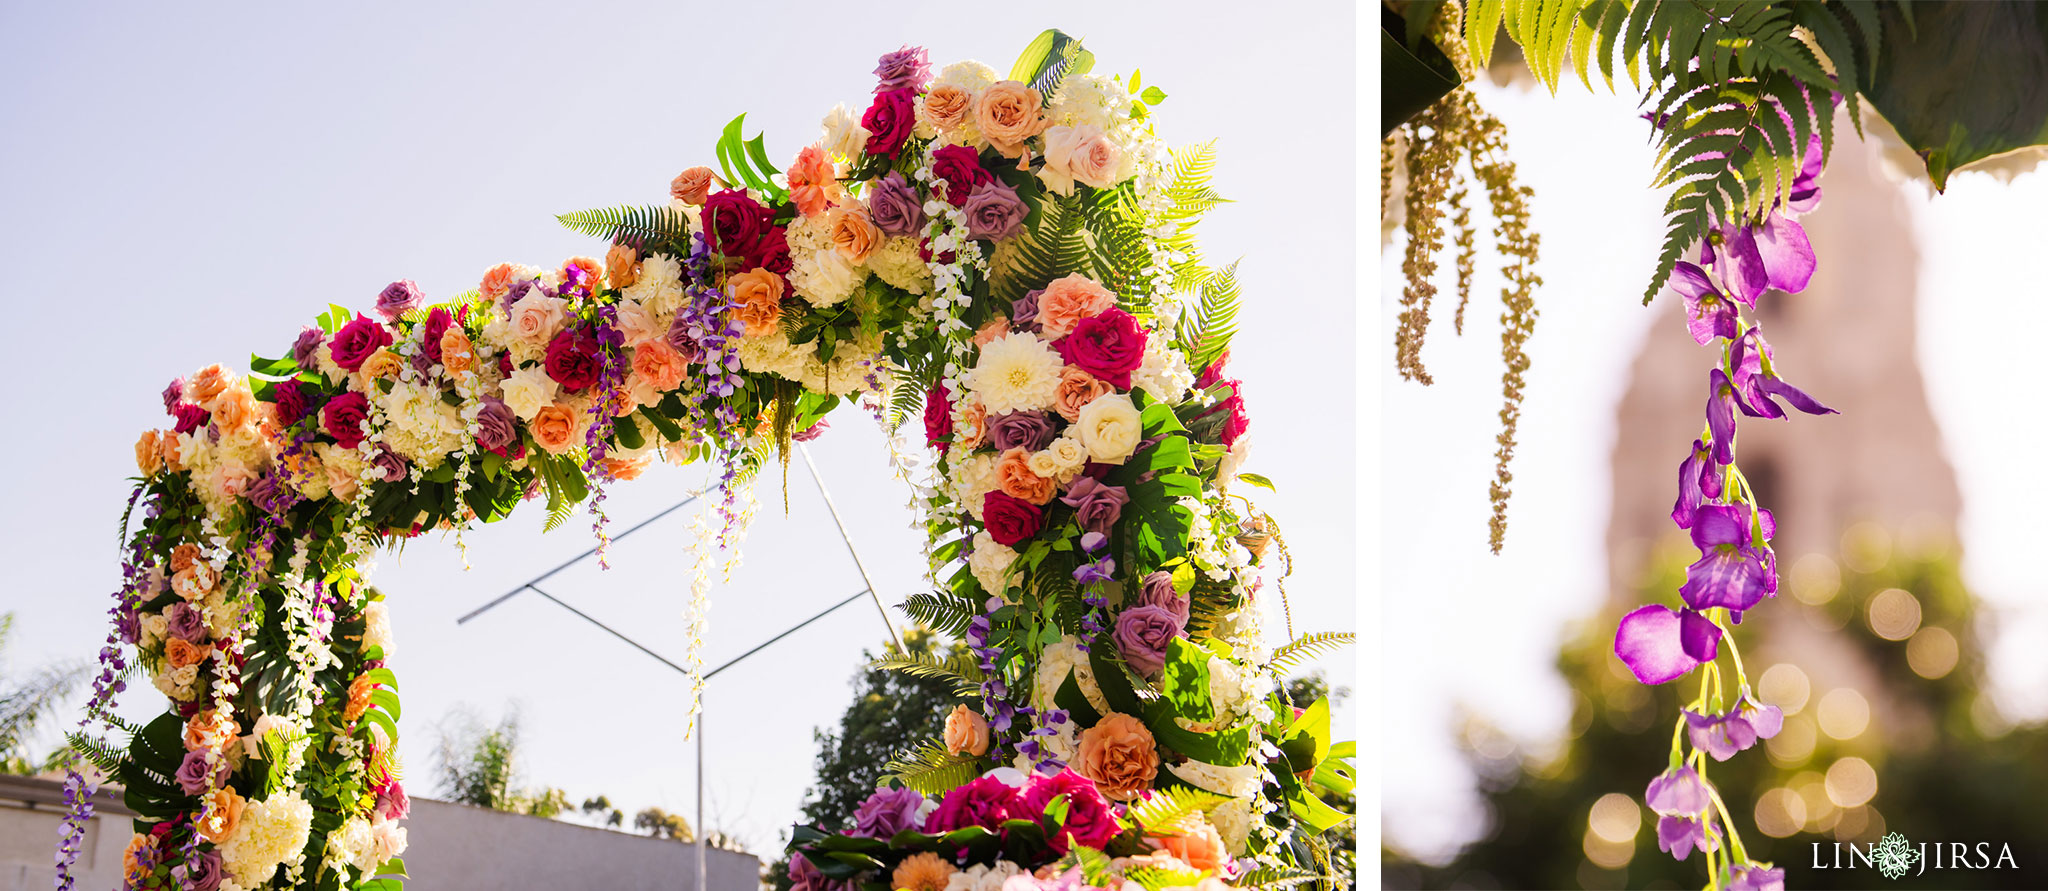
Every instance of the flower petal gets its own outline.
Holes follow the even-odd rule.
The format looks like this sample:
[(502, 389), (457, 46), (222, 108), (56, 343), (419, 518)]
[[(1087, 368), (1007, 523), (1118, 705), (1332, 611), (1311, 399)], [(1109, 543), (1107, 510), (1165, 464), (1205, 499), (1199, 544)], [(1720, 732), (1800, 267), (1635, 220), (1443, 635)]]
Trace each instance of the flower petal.
[(1697, 815), (1705, 811), (1710, 804), (1708, 791), (1696, 772), (1689, 766), (1663, 772), (1651, 781), (1645, 793), (1645, 802), (1653, 812), (1663, 815)]
[(1683, 676), (1698, 665), (1698, 661), (1685, 653), (1680, 641), (1678, 613), (1661, 604), (1651, 604), (1640, 608), (1623, 617), (1619, 624), (1615, 641), (1615, 652), (1640, 682), (1647, 684), (1662, 684)]
[(1687, 655), (1702, 663), (1712, 662), (1718, 655), (1718, 643), (1723, 630), (1699, 612), (1690, 609), (1680, 611), (1680, 645)]
[(1806, 233), (1800, 224), (1789, 217), (1773, 212), (1763, 227), (1755, 232), (1755, 243), (1766, 274), (1768, 286), (1789, 293), (1797, 293), (1807, 286), (1816, 269), (1816, 258)]
[(1819, 402), (1798, 388), (1775, 376), (1763, 378), (1759, 385), (1763, 392), (1782, 398), (1801, 411), (1813, 415), (1839, 414), (1839, 412)]
[(1732, 610), (1749, 610), (1766, 596), (1763, 570), (1758, 553), (1752, 549), (1718, 546), (1704, 553), (1700, 559), (1688, 567), (1686, 580), (1679, 593), (1689, 607), (1700, 610), (1722, 606)]
[(1717, 270), (1723, 282), (1729, 286), (1733, 298), (1754, 310), (1757, 298), (1770, 286), (1770, 276), (1755, 233), (1746, 225), (1722, 225), (1719, 230), (1723, 241), (1716, 255)]

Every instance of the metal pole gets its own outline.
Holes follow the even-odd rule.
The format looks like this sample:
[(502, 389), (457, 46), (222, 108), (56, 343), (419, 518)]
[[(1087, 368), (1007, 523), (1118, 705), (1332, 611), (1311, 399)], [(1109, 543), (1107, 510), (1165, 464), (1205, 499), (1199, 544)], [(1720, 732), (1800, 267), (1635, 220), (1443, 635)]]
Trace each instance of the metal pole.
[(704, 823), (704, 718), (709, 709), (702, 709), (698, 718), (697, 735), (697, 754), (696, 827), (697, 845), (696, 886), (694, 891), (706, 891), (706, 876), (707, 830)]
[(907, 652), (872, 579), (852, 542), (846, 526), (809, 453), (806, 444), (797, 445), (829, 511), (866, 586), (898, 652)]
[[(458, 625), (464, 624), (479, 615), (510, 599), (525, 590), (596, 553), (598, 547), (594, 546), (584, 552), (462, 616), (457, 621)], [(702, 490), (692, 491), (684, 500), (644, 520), (616, 536), (612, 536), (610, 540), (615, 543), (698, 499), (702, 494)]]

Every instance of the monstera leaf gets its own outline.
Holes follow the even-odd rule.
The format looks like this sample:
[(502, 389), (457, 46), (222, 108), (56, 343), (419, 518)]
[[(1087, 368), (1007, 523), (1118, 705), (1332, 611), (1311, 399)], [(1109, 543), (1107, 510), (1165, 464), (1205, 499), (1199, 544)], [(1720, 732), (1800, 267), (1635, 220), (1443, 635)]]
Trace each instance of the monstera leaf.
[(1875, 107), (1925, 163), (1927, 173), (1937, 190), (1944, 189), (1948, 175), (1967, 164), (2019, 149), (2048, 144), (2048, 11), (2035, 3), (2016, 0), (1915, 4), (1910, 23), (1898, 7), (1883, 5), (1883, 45), (1868, 95)]

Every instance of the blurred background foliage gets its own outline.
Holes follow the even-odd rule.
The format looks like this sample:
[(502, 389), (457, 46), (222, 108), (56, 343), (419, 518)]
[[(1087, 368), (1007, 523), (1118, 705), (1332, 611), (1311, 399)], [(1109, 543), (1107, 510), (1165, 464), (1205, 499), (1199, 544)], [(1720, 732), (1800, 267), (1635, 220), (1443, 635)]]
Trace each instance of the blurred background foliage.
[[(1823, 864), (1833, 865), (1834, 842), (1865, 844), (1896, 830), (1913, 842), (1989, 842), (1992, 857), (2009, 843), (2019, 870), (1928, 869), (1904, 878), (1915, 888), (2048, 887), (2048, 726), (2012, 726), (1987, 692), (1979, 631), (1987, 619), (1961, 580), (1953, 544), (1899, 544), (1889, 530), (1867, 523), (1851, 526), (1837, 555), (1809, 554), (1784, 568), (1778, 599), (1749, 614), (1741, 642), (1799, 639), (1780, 626), (1801, 622), (1845, 645), (1840, 652), (1743, 651), (1760, 698), (1786, 711), (1780, 735), (1709, 769), (1752, 856), (1786, 868), (1788, 888), (1871, 888), (1883, 883), (1874, 869), (1812, 869), (1817, 843)], [(1647, 781), (1663, 769), (1680, 700), (1697, 692), (1698, 673), (1657, 688), (1637, 684), (1612, 652), (1612, 633), (1622, 610), (1616, 605), (1574, 627), (1555, 664), (1574, 693), (1568, 736), (1553, 747), (1523, 745), (1475, 718), (1462, 726), (1463, 749), (1479, 780), (1489, 819), (1481, 837), (1443, 865), (1419, 863), (1390, 848), (1382, 850), (1382, 880), (1386, 888), (1698, 888), (1706, 883), (1700, 859), (1680, 863), (1658, 849), (1654, 816), (1640, 803)], [(1633, 602), (1668, 600), (1681, 583), (1692, 552), (1681, 544), (1659, 550)], [(1862, 676), (1868, 683), (1821, 688), (1811, 677)], [(1848, 670), (1816, 671), (1818, 661), (1849, 662)]]

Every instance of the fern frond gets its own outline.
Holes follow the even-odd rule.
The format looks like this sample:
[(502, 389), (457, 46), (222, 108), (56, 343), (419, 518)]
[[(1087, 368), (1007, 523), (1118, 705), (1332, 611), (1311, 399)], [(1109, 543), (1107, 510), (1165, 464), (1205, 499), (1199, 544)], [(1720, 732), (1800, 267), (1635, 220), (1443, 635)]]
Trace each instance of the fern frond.
[(66, 731), (65, 738), (69, 749), (84, 758), (102, 771), (110, 775), (116, 772), (125, 758), (126, 743), (115, 745), (101, 738), (89, 735), (77, 730)]
[(1337, 877), (1320, 875), (1310, 871), (1287, 867), (1264, 866), (1253, 870), (1238, 878), (1236, 887), (1244, 891), (1280, 891), (1306, 884), (1322, 882), (1326, 880), (1335, 881)]
[(1178, 786), (1153, 791), (1152, 797), (1130, 808), (1129, 817), (1148, 831), (1172, 833), (1190, 815), (1207, 810), (1230, 800), (1227, 796), (1194, 787)]
[(927, 740), (916, 749), (898, 756), (886, 765), (883, 780), (895, 779), (907, 787), (924, 795), (941, 795), (969, 782), (977, 775), (975, 758), (952, 755), (942, 745)]
[(972, 619), (981, 614), (975, 604), (949, 593), (930, 591), (919, 591), (909, 595), (899, 607), (908, 616), (918, 623), (957, 637), (964, 636)]
[(1268, 662), (1269, 666), (1278, 671), (1289, 671), (1321, 653), (1354, 644), (1356, 637), (1354, 633), (1344, 632), (1320, 632), (1303, 635), (1275, 650)]
[(649, 205), (640, 207), (623, 206), (593, 209), (558, 215), (557, 219), (567, 228), (592, 237), (635, 244), (645, 251), (658, 247), (674, 247), (688, 243), (688, 220), (682, 213), (666, 206)]
[(913, 676), (945, 680), (952, 684), (956, 695), (969, 698), (979, 698), (984, 675), (975, 657), (968, 651), (963, 650), (942, 657), (926, 652), (887, 655), (869, 663), (873, 669), (899, 672)]
[(1206, 368), (1226, 351), (1236, 331), (1241, 294), (1236, 274), (1237, 261), (1213, 272), (1199, 287), (1200, 298), (1193, 326), (1194, 336), (1189, 366), (1197, 370)]
[(1047, 193), (1038, 198), (1039, 221), (1017, 236), (998, 243), (991, 258), (990, 285), (992, 296), (1003, 301), (1014, 300), (1068, 274), (1093, 270), (1094, 260), (1078, 199)]

